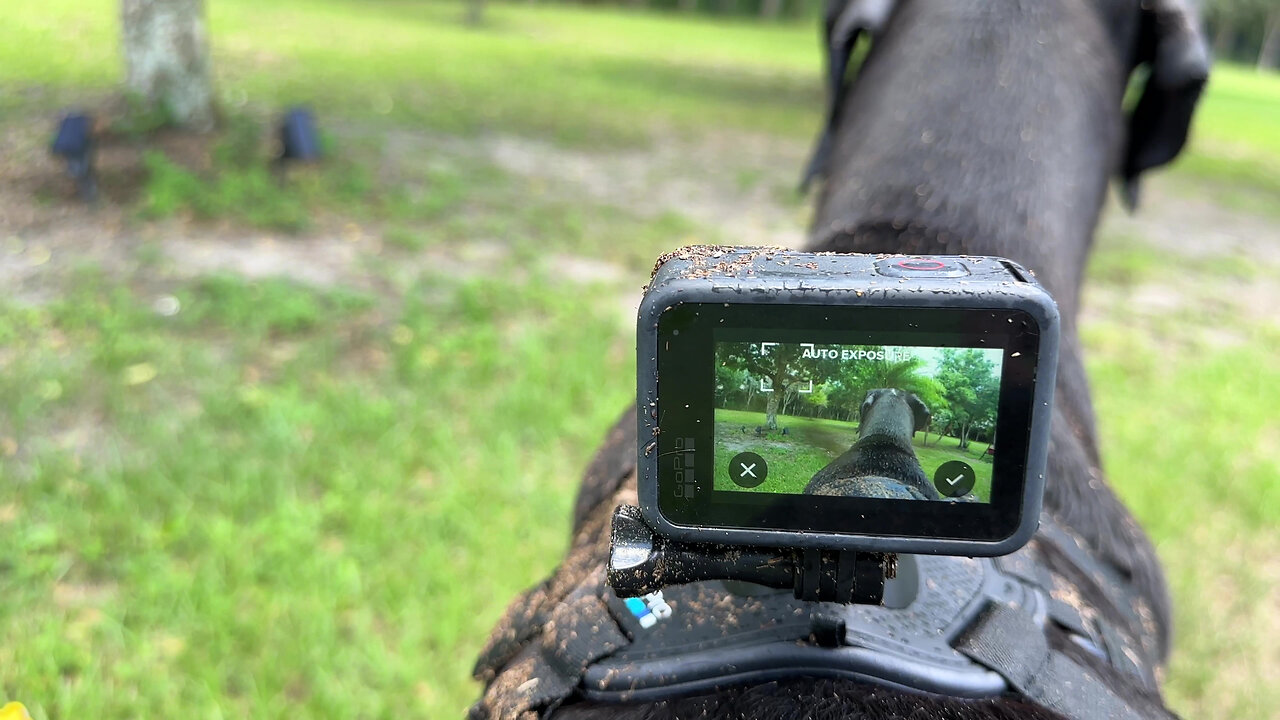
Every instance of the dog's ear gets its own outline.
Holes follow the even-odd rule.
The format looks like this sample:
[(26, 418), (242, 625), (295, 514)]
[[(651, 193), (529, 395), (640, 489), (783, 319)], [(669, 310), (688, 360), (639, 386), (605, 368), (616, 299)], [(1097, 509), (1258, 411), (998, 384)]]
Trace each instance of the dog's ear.
[(835, 129), (839, 121), (839, 114), (848, 85), (845, 77), (851, 55), (858, 39), (864, 31), (874, 37), (884, 28), (897, 0), (826, 0), (823, 26), (827, 73), (826, 81), (827, 109), (824, 125), (800, 184), (801, 193), (806, 191), (814, 178), (827, 175), (830, 156), (833, 150)]
[(1122, 199), (1131, 211), (1137, 206), (1139, 174), (1171, 161), (1184, 147), (1194, 110), (1208, 76), (1210, 63), (1209, 50), (1199, 22), (1198, 13), (1188, 0), (1149, 0), (1143, 3), (1134, 66), (1147, 65), (1148, 74), (1139, 99), (1129, 118), (1128, 138), (1121, 169)]
[(914, 431), (918, 432), (928, 427), (931, 420), (931, 413), (927, 406), (913, 393), (907, 393), (907, 401), (912, 410), (914, 422)]
[(865, 420), (866, 414), (872, 407), (883, 390), (879, 389), (868, 390), (860, 407), (859, 414), (859, 423), (862, 424)]

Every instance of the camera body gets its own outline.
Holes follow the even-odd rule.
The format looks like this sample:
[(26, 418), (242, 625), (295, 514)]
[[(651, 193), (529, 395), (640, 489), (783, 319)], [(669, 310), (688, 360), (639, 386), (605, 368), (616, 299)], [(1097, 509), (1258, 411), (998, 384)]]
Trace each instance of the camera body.
[(640, 510), (645, 521), (657, 534), (680, 541), (758, 546), (982, 556), (1004, 555), (1027, 543), (1039, 524), (1058, 343), (1058, 315), (1055, 303), (1026, 270), (1009, 261), (992, 257), (813, 254), (774, 248), (691, 247), (660, 258), (639, 311), (637, 331)]

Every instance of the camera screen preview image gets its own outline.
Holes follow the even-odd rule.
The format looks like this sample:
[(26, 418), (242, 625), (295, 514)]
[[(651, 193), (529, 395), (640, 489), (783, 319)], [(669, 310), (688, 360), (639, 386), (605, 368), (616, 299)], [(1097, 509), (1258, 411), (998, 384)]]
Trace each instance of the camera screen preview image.
[(771, 342), (715, 342), (714, 447), (714, 490), (726, 491), (989, 503), (1003, 355), (1001, 349)]

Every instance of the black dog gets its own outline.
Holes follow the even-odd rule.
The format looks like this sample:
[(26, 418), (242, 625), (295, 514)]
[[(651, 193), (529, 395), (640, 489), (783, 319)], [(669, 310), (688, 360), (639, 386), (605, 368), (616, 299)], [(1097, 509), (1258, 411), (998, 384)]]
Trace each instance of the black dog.
[[(1059, 302), (1063, 330), (1043, 521), (1062, 529), (1125, 590), (1126, 607), (1120, 607), (1042, 534), (1029, 547), (1063, 600), (1117, 628), (1129, 660), (1146, 680), (1136, 679), (1054, 631), (1046, 642), (1125, 701), (1126, 717), (1169, 717), (1154, 679), (1169, 650), (1170, 608), (1163, 576), (1149, 540), (1103, 481), (1094, 422), (1076, 331), (1081, 276), (1110, 176), (1120, 176), (1128, 202), (1135, 202), (1138, 175), (1175, 157), (1185, 140), (1189, 119), (1207, 74), (1207, 53), (1195, 16), (1179, 0), (833, 0), (827, 14), (833, 94), (828, 129), (811, 169), (827, 178), (815, 216), (811, 249), (837, 252), (1001, 255), (1030, 268)], [(589, 662), (617, 647), (598, 625), (572, 625), (584, 589), (601, 588), (611, 510), (618, 503), (635, 504), (635, 417), (628, 411), (586, 472), (575, 509), (575, 534), (569, 554), (555, 575), (512, 605), (479, 662), (476, 675), (488, 684), (473, 716), (530, 719), (554, 705), (556, 720), (694, 718), (1058, 718), (1064, 715), (1019, 693), (977, 700), (917, 694), (893, 687), (811, 677), (721, 687), (715, 693), (621, 704), (586, 700), (528, 673), (536, 654)], [(1133, 69), (1148, 63), (1150, 76), (1127, 125), (1121, 103)], [(874, 42), (855, 78), (845, 86), (845, 60), (858, 34), (866, 32)], [(1080, 696), (1081, 688), (1063, 686), (1052, 690)]]
[(931, 416), (927, 407), (912, 393), (896, 389), (874, 389), (869, 391), (860, 408), (859, 439), (852, 447), (816, 473), (805, 488), (806, 494), (936, 500), (941, 498), (936, 489), (926, 476), (912, 447), (913, 433), (927, 427)]

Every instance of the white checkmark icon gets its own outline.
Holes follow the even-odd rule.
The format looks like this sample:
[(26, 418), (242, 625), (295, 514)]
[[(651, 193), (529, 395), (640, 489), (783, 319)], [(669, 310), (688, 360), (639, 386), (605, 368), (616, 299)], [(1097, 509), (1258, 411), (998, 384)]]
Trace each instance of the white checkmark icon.
[(944, 478), (948, 485), (953, 487), (957, 485), (963, 479), (964, 475), (960, 475), (952, 479), (948, 478)]

